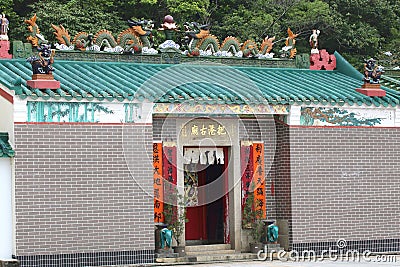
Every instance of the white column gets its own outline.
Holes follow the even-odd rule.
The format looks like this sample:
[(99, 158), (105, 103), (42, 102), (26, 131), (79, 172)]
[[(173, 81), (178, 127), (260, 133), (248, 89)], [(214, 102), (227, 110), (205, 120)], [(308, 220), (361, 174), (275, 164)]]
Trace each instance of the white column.
[[(177, 139), (177, 160), (176, 164), (177, 168), (177, 190), (180, 195), (184, 196), (184, 167), (183, 148), (183, 144), (181, 143), (180, 136), (178, 136)], [(182, 244), (185, 246), (186, 239), (185, 235), (186, 229), (185, 230), (186, 225), (186, 223), (184, 227), (183, 233), (180, 240), (180, 244)], [(181, 125), (178, 119), (176, 126), (180, 134)], [(179, 208), (179, 212), (183, 212), (183, 210)]]
[(229, 194), (229, 207), (230, 205), (229, 213), (229, 217), (233, 216), (233, 220), (230, 220), (230, 224), (232, 225), (230, 233), (231, 237), (231, 243), (232, 247), (236, 252), (240, 252), (242, 248), (241, 238), (242, 234), (242, 224), (241, 189), (241, 184), (240, 151), (240, 147), (239, 140), (235, 140), (232, 146), (233, 162), (229, 162), (232, 166), (229, 171), (229, 188), (232, 189)]
[(397, 107), (395, 111), (394, 126), (396, 127), (400, 127), (400, 108)]
[(301, 107), (302, 106), (297, 106), (294, 105), (290, 106), (290, 111), (288, 115), (288, 124), (291, 125), (300, 125)]
[(17, 97), (15, 97), (14, 100), (14, 122), (27, 122), (27, 117), (28, 119), (27, 112), (27, 100), (21, 100)]
[(11, 158), (0, 158), (0, 216), (0, 259), (8, 260), (11, 259), (13, 247), (13, 234), (12, 195), (12, 183), (11, 162)]
[(153, 109), (154, 103), (148, 102), (144, 102), (142, 103), (141, 104), (140, 113), (136, 122), (139, 123), (152, 123)]

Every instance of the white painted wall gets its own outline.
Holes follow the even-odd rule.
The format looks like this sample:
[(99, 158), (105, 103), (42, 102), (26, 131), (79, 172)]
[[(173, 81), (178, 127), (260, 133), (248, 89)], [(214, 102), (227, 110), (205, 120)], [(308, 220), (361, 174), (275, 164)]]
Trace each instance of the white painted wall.
[(400, 127), (400, 108), (398, 107), (397, 106), (395, 113), (395, 127)]
[(12, 183), (11, 162), (11, 158), (0, 158), (0, 219), (0, 259), (11, 259), (13, 248), (13, 234), (12, 195)]
[[(341, 106), (335, 106), (325, 105), (327, 106), (311, 104), (301, 106), (297, 105), (293, 105), (290, 107), (290, 111), (288, 115), (288, 119), (287, 123), (290, 125), (300, 125), (301, 112), (301, 108), (311, 107), (320, 108), (337, 108), (348, 111), (350, 113), (355, 113), (355, 116), (360, 118), (369, 119), (380, 118), (381, 122), (373, 127), (400, 127), (400, 108), (388, 107), (379, 107), (363, 105), (361, 106), (349, 106), (348, 104)], [(333, 124), (317, 121), (314, 126), (333, 126)]]
[(13, 136), (13, 124), (14, 126), (13, 117), (13, 104), (12, 104), (8, 101), (2, 97), (0, 95), (0, 132), (5, 132), (9, 133), (9, 139), (12, 144), (14, 143)]
[(301, 106), (296, 105), (292, 105), (290, 108), (290, 111), (288, 115), (288, 124), (291, 125), (300, 125), (301, 110)]

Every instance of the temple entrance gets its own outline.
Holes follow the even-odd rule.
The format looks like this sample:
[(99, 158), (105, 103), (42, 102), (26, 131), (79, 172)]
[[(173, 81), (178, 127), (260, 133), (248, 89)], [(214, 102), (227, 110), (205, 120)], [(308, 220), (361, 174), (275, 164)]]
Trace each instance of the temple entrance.
[[(222, 244), (227, 242), (227, 215), (227, 205), (228, 201), (227, 190), (227, 161), (224, 160), (227, 154), (227, 147), (219, 148), (204, 148), (191, 150), (191, 148), (186, 149), (186, 153), (192, 153), (190, 163), (184, 165), (185, 195), (187, 199), (187, 216), (188, 222), (186, 223), (185, 232), (186, 240), (198, 244)], [(196, 161), (198, 152), (199, 160)]]

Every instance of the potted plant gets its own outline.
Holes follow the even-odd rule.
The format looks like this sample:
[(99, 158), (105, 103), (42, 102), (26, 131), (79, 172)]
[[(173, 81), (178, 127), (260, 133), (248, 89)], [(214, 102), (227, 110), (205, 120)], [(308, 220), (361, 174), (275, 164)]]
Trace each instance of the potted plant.
[(258, 253), (259, 250), (263, 249), (263, 245), (262, 241), (264, 233), (264, 223), (262, 219), (257, 216), (257, 213), (254, 207), (254, 192), (248, 192), (248, 196), (244, 205), (242, 220), (242, 226), (244, 229), (248, 229), (251, 240), (249, 243), (250, 247), (250, 251), (253, 253)]
[(184, 198), (181, 194), (177, 193), (175, 194), (169, 194), (169, 200), (164, 206), (164, 213), (165, 223), (167, 226), (167, 228), (173, 231), (173, 236), (176, 242), (177, 246), (174, 247), (174, 252), (179, 254), (180, 258), (186, 255), (185, 248), (185, 244), (181, 244), (181, 240), (185, 229), (185, 225), (188, 220), (186, 217), (186, 210)]

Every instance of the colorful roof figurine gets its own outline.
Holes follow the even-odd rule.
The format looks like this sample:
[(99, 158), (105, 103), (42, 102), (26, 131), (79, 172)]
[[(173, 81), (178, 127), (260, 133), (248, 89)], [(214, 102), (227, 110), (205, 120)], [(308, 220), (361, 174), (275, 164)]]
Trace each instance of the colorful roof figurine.
[(0, 133), (0, 158), (3, 157), (14, 157), (14, 151), (11, 146), (9, 142), (9, 140), (8, 133)]
[(0, 14), (0, 40), (8, 40), (8, 35), (9, 25), (9, 21), (6, 16), (5, 14)]

